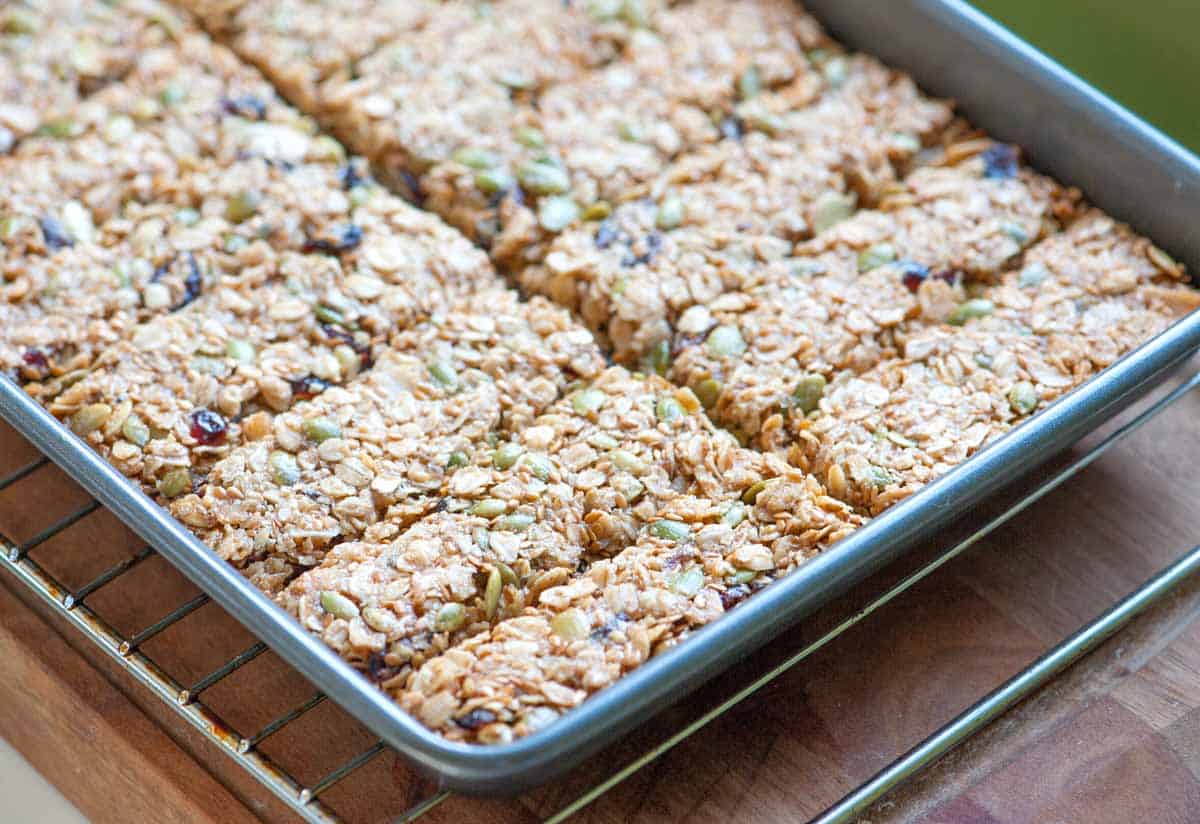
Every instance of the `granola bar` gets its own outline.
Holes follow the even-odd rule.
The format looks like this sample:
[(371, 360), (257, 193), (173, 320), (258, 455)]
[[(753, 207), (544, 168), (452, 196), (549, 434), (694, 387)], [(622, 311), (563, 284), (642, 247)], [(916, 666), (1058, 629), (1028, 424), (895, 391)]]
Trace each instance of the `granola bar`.
[(770, 579), (849, 533), (860, 523), (809, 477), (778, 477), (755, 495), (752, 504), (682, 496), (662, 511), (663, 519), (650, 525), (636, 543), (614, 557), (595, 562), (579, 577), (540, 592), (535, 603), (520, 615), (505, 620), (420, 665), (403, 686), (393, 682), (386, 684), (404, 709), (451, 740), (498, 744), (532, 733), (641, 664), (658, 651), (683, 641), (691, 632), (715, 620)]
[[(789, 279), (770, 274), (783, 262), (792, 273), (852, 279), (861, 271), (903, 261), (913, 278), (993, 275), (1056, 221), (1071, 196), (1033, 173), (1007, 169), (990, 173), (987, 159), (973, 158), (949, 168), (923, 168), (885, 190), (879, 205), (889, 211), (865, 211), (852, 216), (855, 198), (834, 147), (814, 142), (812, 149), (800, 150), (794, 142), (754, 134), (690, 156), (668, 173), (656, 196), (621, 206), (612, 217), (596, 226), (567, 231), (551, 246), (543, 264), (526, 268), (520, 277), (524, 286), (575, 308), (625, 363), (636, 362), (670, 340), (680, 313), (736, 290), (778, 290)], [(828, 230), (805, 242), (815, 229)], [(1005, 153), (1006, 146), (984, 150)]]
[(354, 541), (333, 547), (319, 566), (300, 575), (279, 594), (278, 602), (340, 655), (381, 683), (401, 683), (409, 671), (473, 634), (487, 630), (494, 621), (518, 614), (544, 589), (560, 579), (549, 572), (574, 569), (583, 552), (547, 523), (533, 523), (518, 531), (497, 526), (487, 518), (465, 513), (441, 512), (427, 516), (391, 541)]
[(283, 411), (297, 401), (354, 378), (370, 361), (370, 347), (325, 326), (312, 312), (318, 301), (279, 282), (252, 289), (220, 288), (184, 309), (137, 327), (123, 340), (103, 352), (86, 375), (54, 397), (48, 406), (126, 475), (140, 481), (148, 493), (169, 499), (191, 491), (213, 465), (249, 437), (262, 437), (266, 413)]
[(167, 6), (148, 0), (134, 0), (117, 7), (78, 0), (39, 0), (35, 2), (8, 2), (0, 12), (0, 156), (9, 153), (19, 140), (41, 129), (50, 134), (69, 134), (75, 126), (65, 115), (84, 97), (125, 74), (143, 49), (151, 48), (175, 36), (187, 27), (181, 18)]
[[(550, 405), (583, 368), (585, 376), (598, 370), (601, 362), (586, 333), (571, 325), (562, 311), (543, 304), (519, 305), (511, 292), (496, 291), (399, 335), (364, 375), (344, 387), (336, 387), (273, 418), (260, 439), (236, 449), (213, 467), (201, 492), (176, 499), (171, 511), (200, 533), (220, 555), (238, 564), (276, 554), (302, 566), (315, 564), (333, 542), (360, 538), (374, 525), (393, 532), (435, 506), (445, 477), (458, 461), (451, 460), (502, 427), (507, 416)], [(499, 369), (501, 380), (488, 373)]]

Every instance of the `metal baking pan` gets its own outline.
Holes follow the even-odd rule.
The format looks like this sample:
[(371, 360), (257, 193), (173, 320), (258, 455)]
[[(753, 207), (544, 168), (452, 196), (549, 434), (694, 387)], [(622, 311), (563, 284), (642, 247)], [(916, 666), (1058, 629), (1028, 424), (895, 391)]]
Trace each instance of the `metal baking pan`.
[[(786, 629), (920, 541), (930, 539), (955, 518), (1109, 419), (1149, 390), (1166, 371), (1200, 348), (1199, 313), (1183, 320), (967, 462), (675, 648), (654, 659), (537, 734), (506, 746), (484, 747), (448, 743), (420, 725), (272, 603), (7, 379), (0, 379), (0, 414), (242, 623), (327, 694), (446, 788), (470, 794), (511, 794), (548, 781)], [(996, 137), (1023, 145), (1036, 167), (1083, 189), (1093, 202), (1136, 227), (1200, 273), (1200, 160), (959, 0), (810, 0), (808, 7), (842, 41), (912, 73), (929, 92), (958, 99), (965, 114)]]

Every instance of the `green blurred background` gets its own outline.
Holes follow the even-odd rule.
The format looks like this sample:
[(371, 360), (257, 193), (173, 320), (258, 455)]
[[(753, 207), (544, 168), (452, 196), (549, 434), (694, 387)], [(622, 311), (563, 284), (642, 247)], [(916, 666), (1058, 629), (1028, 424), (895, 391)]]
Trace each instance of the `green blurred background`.
[(1200, 150), (1200, 0), (989, 0), (973, 0), (976, 6), (1193, 150)]

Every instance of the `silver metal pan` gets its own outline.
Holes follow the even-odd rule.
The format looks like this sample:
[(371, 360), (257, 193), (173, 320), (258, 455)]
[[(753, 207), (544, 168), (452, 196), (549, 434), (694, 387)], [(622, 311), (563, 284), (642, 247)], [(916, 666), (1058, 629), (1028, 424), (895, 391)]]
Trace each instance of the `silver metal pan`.
[[(922, 540), (930, 538), (959, 515), (1112, 417), (1147, 391), (1165, 372), (1200, 347), (1199, 313), (1184, 320), (930, 486), (672, 650), (660, 656), (537, 734), (509, 745), (485, 748), (448, 743), (417, 723), (268, 600), (9, 381), (0, 377), (0, 414), (235, 617), (321, 689), (447, 789), (474, 794), (511, 794), (550, 780), (761, 645)], [(1138, 228), (1196, 271), (1200, 271), (1200, 160), (1018, 39), (956, 0), (810, 0), (808, 6), (840, 40), (912, 73), (928, 91), (960, 100), (964, 113), (995, 136), (1024, 146), (1036, 167), (1083, 189), (1094, 203)]]

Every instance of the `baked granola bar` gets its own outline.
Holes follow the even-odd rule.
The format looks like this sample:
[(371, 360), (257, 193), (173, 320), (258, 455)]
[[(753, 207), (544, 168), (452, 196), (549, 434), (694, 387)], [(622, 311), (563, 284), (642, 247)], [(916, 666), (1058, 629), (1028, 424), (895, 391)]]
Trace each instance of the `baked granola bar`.
[(81, 0), (16, 0), (0, 8), (0, 156), (8, 153), (21, 139), (40, 130), (50, 134), (68, 135), (75, 127), (67, 114), (81, 99), (125, 74), (143, 49), (152, 48), (187, 29), (183, 19), (167, 6), (150, 0), (132, 0), (118, 7)]
[[(1070, 215), (1073, 196), (1046, 179), (1018, 167), (1007, 146), (974, 144), (978, 154), (951, 167), (922, 167), (901, 183), (885, 188), (877, 210), (854, 211), (855, 194), (833, 160), (832, 147), (800, 152), (794, 143), (757, 134), (691, 156), (669, 173), (657, 197), (622, 205), (613, 216), (599, 225), (566, 232), (552, 245), (543, 265), (528, 267), (521, 275), (523, 285), (577, 309), (593, 329), (612, 345), (618, 361), (635, 362), (669, 343), (680, 314), (734, 291), (777, 291), (795, 277), (816, 276), (847, 280), (886, 264), (898, 264), (897, 277), (907, 276), (913, 289), (931, 275), (950, 280), (994, 277), (1025, 248)], [(825, 231), (805, 241), (817, 228)]]
[(343, 387), (334, 387), (272, 419), (260, 439), (237, 448), (213, 467), (199, 493), (176, 499), (171, 510), (223, 557), (238, 564), (276, 554), (302, 566), (317, 563), (333, 542), (361, 538), (375, 523), (391, 534), (435, 506), (445, 478), (459, 461), (451, 460), (502, 427), (506, 417), (553, 403), (569, 382), (599, 370), (601, 360), (584, 331), (572, 326), (563, 311), (540, 302), (527, 307), (503, 290), (485, 295), (398, 336), (361, 377)]
[(662, 512), (664, 520), (649, 525), (636, 543), (612, 558), (598, 561), (576, 578), (540, 592), (533, 606), (420, 665), (404, 684), (386, 683), (401, 705), (428, 726), (452, 740), (497, 744), (530, 734), (697, 629), (712, 622), (777, 574), (848, 534), (860, 523), (809, 477), (778, 477), (755, 495), (751, 504), (721, 499), (679, 497)]

